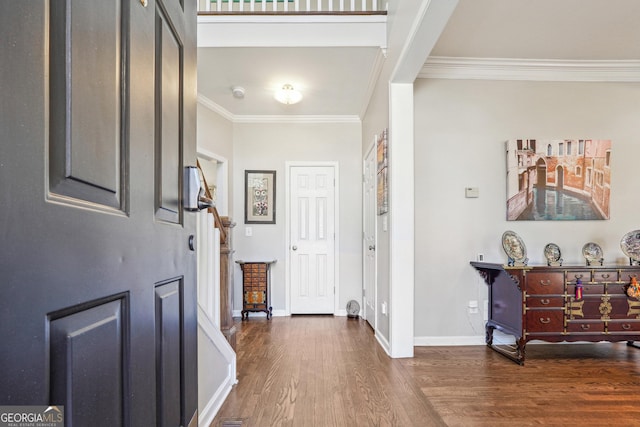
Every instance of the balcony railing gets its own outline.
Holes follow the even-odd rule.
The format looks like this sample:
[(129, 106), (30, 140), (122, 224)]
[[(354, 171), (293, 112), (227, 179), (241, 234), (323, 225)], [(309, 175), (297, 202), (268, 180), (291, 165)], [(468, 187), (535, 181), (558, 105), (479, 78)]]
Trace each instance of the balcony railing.
[(320, 13), (325, 14), (385, 14), (382, 3), (385, 0), (198, 0), (198, 10), (200, 14), (244, 14), (248, 13), (267, 14), (316, 14)]

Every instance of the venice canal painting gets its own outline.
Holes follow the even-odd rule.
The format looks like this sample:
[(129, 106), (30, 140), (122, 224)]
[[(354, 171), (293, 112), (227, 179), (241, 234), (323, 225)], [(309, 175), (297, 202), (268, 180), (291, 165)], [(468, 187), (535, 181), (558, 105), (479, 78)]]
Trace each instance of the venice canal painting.
[(515, 139), (507, 141), (507, 220), (602, 220), (609, 219), (609, 206), (611, 173), (610, 166), (611, 140), (571, 139)]

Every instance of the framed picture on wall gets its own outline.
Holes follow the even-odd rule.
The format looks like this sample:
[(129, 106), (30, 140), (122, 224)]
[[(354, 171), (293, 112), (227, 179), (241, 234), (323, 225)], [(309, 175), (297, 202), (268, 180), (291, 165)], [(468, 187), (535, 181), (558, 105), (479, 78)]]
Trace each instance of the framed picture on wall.
[(245, 197), (244, 202), (245, 224), (275, 224), (276, 200), (276, 171), (260, 170), (245, 170)]
[(382, 215), (388, 213), (388, 190), (387, 173), (387, 169), (385, 166), (377, 175), (377, 199), (378, 215)]
[(524, 138), (506, 141), (507, 163), (507, 221), (544, 220), (610, 220), (611, 168), (612, 141), (593, 139), (529, 139)]
[(377, 203), (378, 215), (382, 215), (388, 213), (388, 183), (387, 179), (388, 167), (388, 132), (385, 128), (382, 133), (378, 136), (377, 145)]

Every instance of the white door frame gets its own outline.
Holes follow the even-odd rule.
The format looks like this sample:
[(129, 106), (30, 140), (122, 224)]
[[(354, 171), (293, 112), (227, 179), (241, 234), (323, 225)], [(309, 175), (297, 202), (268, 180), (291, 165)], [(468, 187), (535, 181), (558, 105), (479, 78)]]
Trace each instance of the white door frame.
[[(377, 134), (372, 144), (367, 151), (363, 161), (363, 166), (362, 201), (363, 205), (362, 212), (362, 224), (363, 228), (362, 239), (362, 248), (363, 264), (362, 268), (363, 286), (363, 295), (365, 291), (369, 296), (373, 295), (373, 322), (368, 321), (366, 314), (366, 302), (363, 297), (362, 311), (363, 317), (367, 320), (369, 324), (373, 323), (373, 328), (376, 332), (378, 327), (377, 318), (377, 291), (377, 252), (374, 256), (374, 266), (373, 277), (370, 279), (373, 289), (367, 291), (367, 266), (366, 261), (368, 250), (366, 238), (366, 217), (371, 214), (368, 210), (366, 198), (366, 190), (364, 176), (366, 169), (366, 164), (371, 155), (376, 159), (376, 150)], [(377, 211), (373, 213), (373, 223), (374, 245), (377, 250)]]
[(335, 228), (334, 251), (334, 278), (335, 288), (334, 299), (334, 315), (339, 314), (339, 296), (340, 292), (339, 275), (339, 218), (339, 200), (340, 196), (339, 187), (339, 163), (334, 161), (320, 161), (316, 162), (310, 161), (286, 161), (285, 166), (285, 265), (285, 314), (291, 316), (291, 289), (290, 264), (291, 260), (290, 225), (290, 210), (291, 206), (290, 195), (290, 172), (292, 167), (333, 167), (334, 171), (335, 184), (334, 195), (334, 220)]
[(197, 156), (209, 160), (215, 160), (218, 164), (216, 180), (216, 184), (218, 189), (216, 204), (216, 208), (220, 216), (227, 216), (229, 204), (228, 202), (230, 189), (229, 190), (228, 164), (228, 160), (224, 157), (205, 149), (199, 148), (197, 150)]

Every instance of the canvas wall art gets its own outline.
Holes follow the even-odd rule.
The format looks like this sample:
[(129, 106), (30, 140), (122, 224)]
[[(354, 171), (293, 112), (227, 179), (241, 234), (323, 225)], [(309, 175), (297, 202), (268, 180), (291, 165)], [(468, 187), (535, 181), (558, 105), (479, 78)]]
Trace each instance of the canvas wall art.
[(610, 218), (611, 168), (611, 141), (590, 139), (514, 139), (506, 142), (507, 162), (507, 220), (605, 220)]
[(377, 144), (377, 201), (378, 215), (382, 215), (388, 212), (388, 183), (387, 179), (388, 155), (388, 133), (386, 128), (378, 137)]

